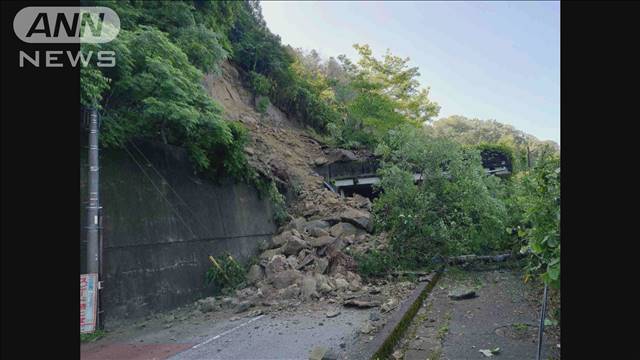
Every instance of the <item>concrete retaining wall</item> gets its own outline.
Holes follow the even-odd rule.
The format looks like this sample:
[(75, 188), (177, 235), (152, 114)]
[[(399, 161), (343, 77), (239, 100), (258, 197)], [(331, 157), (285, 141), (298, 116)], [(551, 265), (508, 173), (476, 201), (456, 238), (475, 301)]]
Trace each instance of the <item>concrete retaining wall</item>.
[[(257, 253), (260, 242), (267, 241), (276, 229), (273, 219), (273, 210), (269, 201), (261, 198), (254, 188), (226, 179), (217, 184), (195, 175), (185, 149), (149, 142), (135, 142), (141, 153), (133, 146), (127, 146), (132, 156), (124, 150), (105, 149), (101, 151), (101, 203), (103, 207), (103, 282), (103, 307), (106, 325), (113, 324), (124, 318), (135, 318), (159, 311), (172, 309), (211, 294), (212, 288), (205, 286), (205, 273), (209, 266), (208, 255), (220, 255), (227, 251), (241, 261), (245, 261)], [(87, 186), (86, 145), (81, 143), (80, 190), (81, 274), (86, 270), (85, 206)]]

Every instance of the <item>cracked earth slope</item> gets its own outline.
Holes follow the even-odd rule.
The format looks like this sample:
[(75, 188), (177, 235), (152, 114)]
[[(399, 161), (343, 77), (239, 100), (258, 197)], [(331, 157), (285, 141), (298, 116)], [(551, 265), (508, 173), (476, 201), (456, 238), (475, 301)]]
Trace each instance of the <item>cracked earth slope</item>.
[[(204, 83), (209, 95), (222, 105), (227, 119), (243, 123), (250, 133), (250, 140), (245, 151), (251, 165), (259, 172), (273, 178), (279, 183), (297, 191), (298, 198), (289, 204), (289, 213), (295, 217), (303, 215), (305, 211), (308, 218), (312, 212), (315, 218), (326, 217), (348, 208), (347, 202), (323, 187), (323, 178), (314, 172), (314, 163), (315, 159), (326, 159), (331, 157), (326, 147), (313, 138), (300, 122), (290, 118), (273, 105), (269, 105), (266, 114), (260, 114), (255, 110), (253, 94), (244, 87), (241, 78), (241, 70), (226, 60), (221, 67), (221, 75), (207, 74)], [(308, 211), (313, 208), (313, 212)]]

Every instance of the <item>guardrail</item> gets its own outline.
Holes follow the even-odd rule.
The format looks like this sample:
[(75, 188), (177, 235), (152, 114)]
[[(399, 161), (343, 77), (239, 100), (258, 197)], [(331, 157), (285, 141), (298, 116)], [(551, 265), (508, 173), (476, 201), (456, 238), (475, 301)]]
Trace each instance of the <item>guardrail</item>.
[(357, 161), (341, 162), (337, 162), (315, 168), (317, 172), (327, 180), (331, 180), (345, 178), (356, 178), (361, 177), (374, 176), (380, 167), (380, 163), (376, 160), (371, 160), (361, 161), (355, 160)]

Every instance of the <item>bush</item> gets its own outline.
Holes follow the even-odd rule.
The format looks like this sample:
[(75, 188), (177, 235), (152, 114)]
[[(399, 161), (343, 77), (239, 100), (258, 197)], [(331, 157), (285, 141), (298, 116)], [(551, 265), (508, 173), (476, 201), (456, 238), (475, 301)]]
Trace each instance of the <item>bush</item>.
[(228, 252), (223, 256), (215, 258), (212, 256), (208, 256), (212, 264), (206, 274), (206, 280), (207, 284), (214, 284), (218, 290), (224, 293), (229, 293), (236, 289), (245, 281), (246, 275), (246, 271), (243, 266), (236, 261)]
[(282, 195), (278, 189), (274, 180), (255, 175), (253, 182), (252, 182), (258, 190), (261, 197), (267, 197), (272, 203), (274, 210), (274, 220), (277, 226), (284, 225), (289, 218), (286, 208), (286, 203), (284, 195)]
[(523, 247), (522, 251), (530, 250), (532, 254), (529, 259), (529, 264), (526, 269), (530, 275), (540, 275), (543, 280), (555, 288), (560, 288), (560, 161), (558, 156), (549, 154), (541, 157), (531, 171), (519, 174), (518, 181), (518, 196), (517, 200), (523, 210), (523, 220), (519, 230), (520, 234), (528, 239), (528, 243)]
[[(506, 207), (492, 192), (494, 178), (486, 176), (482, 167), (478, 151), (465, 150), (459, 145), (446, 140), (433, 138), (411, 126), (405, 126), (391, 132), (376, 150), (382, 158), (382, 166), (379, 171), (381, 195), (374, 203), (374, 212), (377, 228), (388, 232), (390, 236), (389, 251), (394, 257), (399, 268), (416, 268), (428, 266), (430, 259), (438, 255), (448, 256), (468, 253), (485, 254), (502, 249), (509, 244), (509, 236), (505, 233)], [(418, 184), (414, 184), (414, 173), (422, 174), (423, 180)]]
[(358, 265), (358, 272), (365, 277), (372, 277), (381, 276), (387, 273), (396, 265), (393, 261), (393, 258), (388, 253), (375, 250), (366, 254), (353, 254)]
[(270, 102), (268, 98), (268, 97), (261, 96), (263, 97), (260, 97), (257, 103), (257, 109), (259, 113), (264, 114), (265, 114), (270, 103)]
[(249, 79), (251, 87), (254, 93), (258, 96), (265, 96), (269, 94), (271, 90), (272, 86), (270, 79), (269, 79), (263, 75), (258, 73), (252, 70), (249, 74)]

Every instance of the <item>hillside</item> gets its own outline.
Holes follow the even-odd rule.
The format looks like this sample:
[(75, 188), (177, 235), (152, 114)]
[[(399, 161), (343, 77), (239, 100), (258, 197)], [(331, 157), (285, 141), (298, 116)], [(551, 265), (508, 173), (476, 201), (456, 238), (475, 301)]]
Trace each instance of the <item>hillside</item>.
[(505, 145), (513, 151), (517, 169), (523, 169), (527, 167), (527, 156), (534, 165), (536, 161), (541, 156), (543, 152), (551, 152), (560, 153), (560, 145), (551, 140), (541, 140), (534, 136), (517, 129), (511, 125), (501, 123), (495, 120), (482, 120), (474, 118), (467, 118), (463, 116), (454, 115), (446, 118), (440, 118), (427, 126), (430, 131), (436, 136), (452, 140), (464, 145), (497, 144)]
[(330, 160), (334, 152), (313, 138), (298, 121), (291, 119), (271, 103), (263, 115), (255, 109), (254, 96), (243, 84), (239, 69), (226, 60), (221, 67), (222, 71), (221, 75), (207, 74), (205, 78), (205, 86), (209, 95), (224, 107), (224, 115), (228, 120), (240, 122), (249, 130), (250, 138), (245, 148), (245, 153), (251, 166), (263, 175), (274, 179), (292, 193), (293, 201), (289, 202), (290, 215), (300, 216), (313, 207), (317, 207), (317, 217), (328, 216), (345, 209), (345, 205), (337, 195), (324, 187), (322, 177), (314, 171), (315, 160), (323, 158)]
[[(320, 297), (342, 297), (346, 288), (356, 292), (367, 286), (355, 272), (355, 260), (344, 252), (347, 247), (362, 252), (373, 247), (379, 247), (384, 241), (370, 234), (372, 228), (371, 201), (360, 196), (344, 198), (325, 188), (322, 177), (313, 170), (319, 159), (324, 162), (335, 160), (338, 151), (329, 149), (313, 139), (301, 125), (270, 104), (264, 115), (256, 111), (252, 94), (243, 84), (240, 69), (228, 62), (224, 62), (219, 75), (208, 74), (205, 79), (205, 86), (209, 95), (224, 107), (224, 115), (228, 120), (241, 122), (249, 131), (250, 138), (244, 150), (252, 167), (265, 176), (273, 178), (286, 190), (292, 193), (288, 202), (288, 210), (291, 220), (275, 234), (270, 244), (266, 244), (264, 252), (259, 255), (261, 265), (253, 265), (248, 275), (249, 284), (254, 285), (239, 292), (237, 301), (259, 302), (262, 297), (281, 304), (301, 296), (302, 301)], [(393, 284), (382, 282), (378, 290), (389, 297), (397, 290)]]
[[(106, 3), (122, 16), (122, 29), (115, 40), (107, 44), (82, 44), (82, 52), (107, 49), (118, 53), (116, 68), (100, 68), (94, 64), (81, 70), (81, 105), (98, 109), (102, 115), (101, 146), (126, 148), (135, 139), (144, 138), (186, 149), (195, 173), (214, 182), (228, 178), (255, 188), (273, 204), (278, 230), (244, 268), (222, 252), (196, 254), (212, 262), (207, 274), (221, 297), (207, 301), (236, 307), (239, 313), (263, 304), (287, 306), (298, 301), (315, 300), (348, 303), (354, 296), (379, 294), (365, 303), (381, 305), (383, 300), (396, 304), (408, 291), (394, 275), (429, 271), (441, 267), (447, 258), (464, 255), (529, 254), (523, 266), (527, 278), (536, 277), (558, 290), (560, 286), (560, 157), (558, 144), (539, 140), (508, 125), (457, 116), (437, 120), (441, 106), (430, 98), (429, 85), (420, 83), (420, 70), (407, 59), (388, 51), (378, 58), (368, 44), (353, 44), (359, 58), (352, 60), (343, 55), (322, 60), (316, 52), (290, 48), (268, 29), (258, 0), (240, 1), (179, 1), (171, 2), (87, 1), (94, 5)], [(371, 198), (356, 195), (345, 198), (326, 188), (315, 166), (357, 156), (375, 154), (380, 166), (368, 175)], [(513, 171), (504, 177), (488, 176), (482, 164), (481, 149), (488, 146), (501, 150), (513, 159)]]

